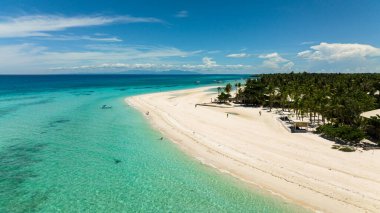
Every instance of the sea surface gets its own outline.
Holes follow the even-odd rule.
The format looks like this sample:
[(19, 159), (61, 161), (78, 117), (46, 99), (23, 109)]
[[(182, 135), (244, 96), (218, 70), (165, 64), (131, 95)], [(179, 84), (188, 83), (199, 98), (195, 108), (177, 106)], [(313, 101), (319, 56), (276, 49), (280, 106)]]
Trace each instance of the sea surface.
[[(35, 212), (305, 212), (303, 208), (289, 203), (258, 188), (252, 188), (229, 176), (203, 165), (180, 151), (176, 145), (166, 140), (160, 140), (160, 133), (152, 129), (141, 113), (123, 103), (125, 97), (140, 94), (197, 87), (207, 85), (216, 85), (216, 81), (235, 81), (248, 77), (239, 75), (193, 75), (189, 76), (127, 75), (57, 75), (55, 76), (0, 76), (0, 213)], [(101, 109), (102, 105), (112, 106), (112, 109)]]

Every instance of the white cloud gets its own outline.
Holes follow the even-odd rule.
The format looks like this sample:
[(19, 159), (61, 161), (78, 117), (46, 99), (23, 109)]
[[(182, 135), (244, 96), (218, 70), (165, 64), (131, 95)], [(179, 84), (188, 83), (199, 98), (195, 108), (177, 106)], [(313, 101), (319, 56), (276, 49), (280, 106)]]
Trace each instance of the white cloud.
[(308, 50), (297, 53), (299, 57), (315, 61), (323, 61), (334, 62), (343, 60), (348, 59), (357, 59), (361, 60), (372, 57), (376, 57), (380, 56), (380, 48), (377, 48), (370, 45), (365, 44), (361, 44), (353, 43), (355, 44), (345, 43), (347, 44), (341, 43), (327, 43), (323, 42), (318, 45), (312, 46), (309, 48), (312, 50)]
[(105, 63), (103, 64), (87, 65), (67, 67), (58, 67), (52, 68), (49, 70), (58, 71), (78, 71), (91, 70), (92, 72), (96, 72), (100, 70), (104, 71), (108, 71), (117, 70), (117, 71), (136, 70), (165, 71), (174, 69), (177, 70), (194, 71), (207, 72), (211, 71), (224, 72), (235, 72), (237, 71), (242, 72), (246, 72), (252, 69), (253, 67), (249, 65), (243, 65), (239, 64), (233, 65), (215, 65), (214, 67), (210, 67), (204, 64), (181, 64), (159, 63)]
[(163, 22), (160, 20), (155, 18), (145, 17), (119, 16), (86, 16), (68, 17), (56, 15), (35, 15), (31, 16), (9, 17), (0, 18), (0, 38), (26, 37), (35, 36), (49, 36), (48, 32), (61, 31), (69, 28), (84, 27), (106, 25), (114, 23), (152, 23)]
[(303, 41), (305, 42), (301, 42), (300, 45), (310, 45), (315, 43), (317, 42), (311, 41)]
[(264, 59), (262, 65), (264, 68), (268, 68), (274, 70), (279, 70), (277, 69), (286, 70), (291, 70), (294, 65), (294, 63), (289, 60), (284, 58), (279, 54), (277, 52), (273, 52), (275, 53), (265, 54), (259, 55), (259, 58)]
[[(174, 47), (158, 46), (136, 45), (120, 46), (122, 45), (90, 45), (86, 47), (91, 51), (100, 52), (107, 54), (112, 54), (115, 59), (129, 59), (127, 60), (134, 59), (132, 60), (139, 59), (159, 58), (176, 57), (182, 57), (182, 58), (194, 55), (201, 51), (184, 51)], [(118, 58), (114, 56), (116, 56), (121, 56)]]
[[(191, 63), (179, 63), (178, 58), (193, 56), (199, 53), (199, 51), (184, 51), (173, 47), (151, 46), (144, 46), (140, 45), (130, 46), (113, 45), (109, 44), (105, 45), (88, 45), (85, 50), (79, 51), (53, 51), (46, 47), (28, 43), (23, 44), (11, 45), (0, 45), (0, 73), (54, 73), (107, 72), (133, 70), (170, 70), (174, 69), (205, 72), (242, 72), (250, 70), (253, 66), (238, 64), (221, 65), (216, 63), (216, 61), (209, 57), (202, 57), (202, 63), (189, 64)], [(173, 60), (170, 59), (177, 58)]]
[[(5, 68), (17, 66), (22, 66), (26, 64), (29, 64), (33, 62), (34, 58), (29, 56), (33, 55), (37, 55), (47, 50), (47, 47), (35, 46), (31, 44), (25, 43), (26, 44), (12, 45), (6, 45), (0, 46), (0, 68), (5, 67)], [(5, 72), (5, 69), (0, 69), (0, 70), (4, 70)]]
[(226, 57), (231, 58), (245, 58), (251, 56), (249, 54), (245, 53), (237, 53), (235, 54), (230, 54), (226, 55)]
[[(202, 63), (190, 63), (183, 57), (194, 57), (200, 51), (184, 51), (173, 47), (151, 46), (145, 46), (139, 45), (131, 46), (113, 45), (109, 44), (105, 45), (92, 45), (86, 46), (82, 51), (53, 51), (46, 47), (28, 43), (13, 45), (0, 45), (0, 73), (7, 73), (9, 74), (22, 73), (26, 74), (31, 73), (52, 73), (109, 72), (132, 70), (171, 70), (175, 69), (193, 71), (221, 73), (226, 72), (249, 72), (254, 68), (250, 65), (235, 64), (223, 65), (219, 64), (210, 57), (204, 57), (201, 59)], [(181, 62), (182, 58), (186, 61)]]
[(116, 37), (96, 37), (84, 35), (82, 36), (66, 35), (62, 35), (60, 36), (54, 36), (44, 37), (44, 39), (51, 40), (65, 41), (76, 40), (86, 40), (91, 41), (108, 42), (122, 42), (123, 40)]
[(113, 63), (125, 63), (130, 62), (139, 63), (143, 63), (147, 61), (152, 62), (159, 61), (163, 59), (177, 57), (187, 57), (198, 53), (195, 51), (184, 51), (173, 47), (139, 46), (127, 46), (105, 45), (97, 45), (89, 46), (85, 49), (81, 51), (52, 51), (45, 47), (27, 43), (24, 44), (10, 45), (0, 45), (0, 72), (21, 72), (28, 71), (33, 72), (32, 68), (36, 68), (36, 70), (40, 72), (52, 67), (66, 67), (81, 66), (86, 64)]
[(295, 64), (293, 62), (289, 61), (288, 63), (284, 64), (282, 68), (285, 70), (291, 70), (294, 66)]
[(175, 17), (180, 18), (184, 18), (188, 17), (189, 13), (188, 15), (188, 11), (184, 10), (177, 12), (175, 16)]
[(216, 61), (215, 62), (212, 58), (208, 57), (203, 57), (202, 60), (203, 64), (207, 67), (212, 67), (217, 66)]
[(177, 69), (181, 69), (195, 71), (212, 71), (231, 72), (237, 72), (235, 71), (242, 72), (246, 72), (252, 70), (253, 66), (249, 65), (238, 64), (226, 65), (217, 64), (217, 62), (211, 58), (209, 57), (203, 57), (202, 60), (203, 64), (185, 64), (178, 66), (177, 65)]
[(171, 69), (175, 68), (175, 66), (170, 64), (164, 64), (144, 63), (129, 64), (127, 63), (103, 63), (105, 64), (91, 65), (85, 65), (69, 67), (59, 67), (51, 68), (51, 70), (73, 70), (98, 69), (116, 69), (129, 70), (133, 69), (150, 70), (158, 70), (156, 69), (163, 70)]

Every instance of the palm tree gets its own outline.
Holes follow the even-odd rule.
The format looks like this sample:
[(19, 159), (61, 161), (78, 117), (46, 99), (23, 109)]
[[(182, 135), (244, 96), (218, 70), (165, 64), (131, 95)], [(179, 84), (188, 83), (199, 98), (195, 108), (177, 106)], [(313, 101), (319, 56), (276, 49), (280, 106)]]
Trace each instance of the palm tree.
[(269, 110), (270, 112), (273, 106), (273, 102), (275, 97), (275, 93), (276, 91), (273, 85), (274, 84), (269, 84), (266, 89), (266, 94), (268, 98), (269, 99), (265, 101), (267, 101), (270, 108), (270, 110)]
[(217, 88), (218, 92), (218, 96), (221, 92), (222, 88), (220, 87)]
[[(372, 110), (380, 107), (380, 74), (325, 74), (305, 73), (275, 74), (265, 74), (253, 77), (247, 80), (243, 91), (239, 91), (239, 98), (243, 98), (243, 103), (249, 105), (263, 105), (268, 106), (271, 110), (273, 106), (278, 106), (291, 110), (296, 114), (297, 118), (303, 119), (305, 116), (309, 117), (311, 122), (320, 124), (320, 120), (325, 125), (330, 125), (332, 129), (331, 133), (338, 133), (345, 137), (344, 134), (361, 136), (361, 131), (366, 130), (360, 115), (362, 112)], [(354, 131), (352, 134), (346, 131)], [(226, 92), (230, 90), (226, 87)], [(239, 86), (235, 84), (236, 89)]]
[(238, 100), (239, 93), (241, 92), (240, 86), (241, 88), (241, 83), (239, 82), (234, 84), (235, 88), (235, 102), (239, 101)]
[(225, 88), (226, 89), (224, 89), (227, 94), (231, 94), (230, 93), (232, 89), (232, 85), (229, 83), (228, 83)]

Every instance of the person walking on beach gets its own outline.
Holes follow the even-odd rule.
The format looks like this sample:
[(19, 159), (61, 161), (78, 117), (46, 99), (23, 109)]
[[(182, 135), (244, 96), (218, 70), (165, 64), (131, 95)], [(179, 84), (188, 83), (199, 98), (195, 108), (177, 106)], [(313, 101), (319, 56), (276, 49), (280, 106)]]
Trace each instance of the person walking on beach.
[(226, 115), (228, 119), (229, 115), (229, 114), (227, 113)]
[(261, 111), (259, 111), (260, 117), (261, 115)]

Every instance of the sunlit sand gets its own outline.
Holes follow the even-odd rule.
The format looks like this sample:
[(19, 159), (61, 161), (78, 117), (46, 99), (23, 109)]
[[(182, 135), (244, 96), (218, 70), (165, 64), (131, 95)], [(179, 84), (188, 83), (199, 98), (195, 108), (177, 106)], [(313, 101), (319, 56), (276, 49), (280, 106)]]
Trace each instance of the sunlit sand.
[(216, 98), (216, 93), (210, 91), (211, 86), (195, 89), (149, 94), (127, 98), (126, 102), (141, 111), (156, 129), (190, 155), (208, 165), (230, 174), (248, 183), (257, 185), (285, 198), (313, 209), (328, 212), (378, 212), (380, 208), (380, 151), (370, 151), (346, 153), (331, 149), (332, 142), (311, 133), (290, 133), (276, 119), (277, 115), (260, 108), (221, 105), (221, 107), (197, 105), (195, 104), (210, 103), (211, 98)]

